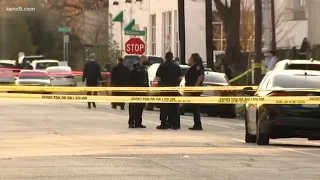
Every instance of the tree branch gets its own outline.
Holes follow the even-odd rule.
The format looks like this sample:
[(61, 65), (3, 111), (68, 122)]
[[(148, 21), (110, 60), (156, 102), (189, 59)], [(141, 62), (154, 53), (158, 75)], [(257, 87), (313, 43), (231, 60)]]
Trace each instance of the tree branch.
[(225, 21), (228, 15), (228, 7), (223, 4), (220, 0), (214, 0), (214, 1), (216, 8), (218, 11), (222, 20)]

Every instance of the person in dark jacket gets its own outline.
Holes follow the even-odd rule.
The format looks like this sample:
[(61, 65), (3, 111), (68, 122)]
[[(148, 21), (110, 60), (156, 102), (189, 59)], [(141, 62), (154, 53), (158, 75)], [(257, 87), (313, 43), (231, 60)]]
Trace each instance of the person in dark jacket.
[[(167, 52), (165, 57), (166, 61), (160, 65), (157, 71), (156, 76), (158, 80), (160, 86), (165, 87), (170, 87), (179, 86), (179, 84), (182, 78), (182, 75), (180, 66), (173, 61), (173, 56), (172, 52)], [(161, 125), (156, 127), (158, 128), (156, 129), (166, 129), (171, 128), (175, 130), (180, 129), (180, 125), (179, 104), (175, 103), (170, 103), (166, 104), (161, 104), (160, 109), (160, 115)], [(159, 94), (162, 96), (179, 96), (179, 92), (163, 92)]]
[[(148, 65), (148, 58), (144, 55), (142, 55), (139, 62), (133, 65), (130, 70), (130, 77), (129, 81), (131, 86), (134, 87), (147, 87), (149, 86), (148, 81), (148, 73), (146, 69), (146, 65)], [(146, 128), (146, 126), (142, 125), (142, 116), (145, 103), (129, 103), (129, 118), (128, 125), (129, 123), (129, 128)], [(131, 92), (132, 96), (145, 96), (146, 94), (147, 93), (135, 92)]]
[[(99, 84), (99, 80), (100, 82), (102, 78), (101, 73), (101, 68), (99, 64), (95, 61), (95, 54), (93, 53), (91, 54), (90, 55), (89, 60), (86, 64), (83, 71), (83, 82), (89, 87), (97, 87)], [(95, 109), (96, 107), (96, 106), (95, 102), (88, 102), (88, 107), (90, 110), (92, 104)], [(97, 92), (89, 92), (91, 91), (87, 92), (87, 95), (97, 95)]]
[[(185, 76), (186, 86), (202, 86), (202, 85), (204, 78), (204, 68), (201, 57), (200, 56), (198, 53), (193, 53), (195, 54), (192, 54), (188, 61), (188, 64), (190, 67), (186, 73)], [(200, 114), (200, 106), (197, 104), (192, 104), (192, 107), (194, 119), (194, 126), (189, 128), (191, 130), (202, 130), (202, 126)], [(201, 92), (194, 92), (190, 93), (190, 96), (200, 96), (201, 94)]]
[[(112, 86), (117, 87), (125, 87), (128, 85), (129, 81), (130, 71), (123, 63), (123, 59), (121, 58), (118, 59), (118, 64), (112, 69), (111, 74), (111, 82)], [(111, 103), (113, 109), (116, 109), (117, 106), (120, 106), (122, 111), (123, 110), (124, 110), (125, 103)], [(115, 96), (119, 96), (124, 95), (126, 94), (123, 92), (115, 92), (111, 93)]]

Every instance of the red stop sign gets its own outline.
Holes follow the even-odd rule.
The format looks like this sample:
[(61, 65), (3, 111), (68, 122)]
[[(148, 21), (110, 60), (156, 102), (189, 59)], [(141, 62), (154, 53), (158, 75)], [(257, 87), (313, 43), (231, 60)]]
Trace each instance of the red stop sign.
[(132, 38), (128, 40), (125, 45), (125, 52), (128, 54), (137, 54), (141, 55), (145, 53), (145, 43), (139, 38)]

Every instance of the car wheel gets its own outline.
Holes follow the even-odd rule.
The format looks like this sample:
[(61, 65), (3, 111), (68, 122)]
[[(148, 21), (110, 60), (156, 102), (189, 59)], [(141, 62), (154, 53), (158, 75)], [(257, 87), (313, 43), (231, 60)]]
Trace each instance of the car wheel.
[(253, 135), (249, 134), (248, 125), (248, 120), (247, 113), (245, 113), (245, 142), (248, 143), (256, 143), (256, 135)]
[(269, 143), (269, 135), (266, 133), (262, 133), (261, 130), (262, 126), (260, 121), (258, 118), (257, 122), (257, 126), (256, 130), (257, 128), (256, 143), (259, 145), (268, 145)]
[(146, 107), (145, 109), (149, 111), (153, 111), (153, 106), (154, 108), (153, 104), (148, 103), (147, 102)]
[(231, 104), (233, 105), (229, 105), (225, 107), (225, 108), (221, 110), (220, 115), (221, 118), (236, 118), (235, 107), (235, 105)]

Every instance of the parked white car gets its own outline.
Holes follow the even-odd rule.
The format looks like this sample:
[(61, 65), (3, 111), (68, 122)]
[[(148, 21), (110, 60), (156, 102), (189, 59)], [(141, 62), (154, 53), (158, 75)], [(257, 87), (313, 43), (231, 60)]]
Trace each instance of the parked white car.
[(51, 85), (52, 78), (50, 78), (47, 72), (42, 70), (21, 70), (19, 76), (15, 78), (15, 84), (18, 85), (26, 85), (31, 86), (29, 85), (36, 86), (51, 86), (52, 84)]
[(0, 68), (14, 68), (15, 67), (16, 61), (14, 60), (0, 60)]
[(33, 68), (34, 69), (42, 70), (46, 70), (46, 68), (55, 66), (59, 66), (60, 64), (58, 60), (52, 60), (47, 59), (43, 60), (36, 60), (32, 61), (31, 65)]
[[(202, 113), (206, 113), (207, 115), (212, 117), (217, 116), (219, 116), (223, 118), (235, 118), (235, 105), (233, 104), (201, 104), (201, 108), (200, 109)], [(229, 80), (225, 74), (223, 73), (206, 71), (205, 74), (204, 79), (203, 86), (230, 86), (230, 84)], [(214, 90), (210, 91), (205, 91), (200, 95), (203, 96), (235, 96), (234, 92), (233, 91), (223, 90)], [(189, 106), (185, 104), (181, 104), (183, 105), (180, 105), (180, 113), (182, 116), (185, 112), (189, 112), (190, 110)], [(184, 87), (185, 85), (185, 78), (183, 78), (180, 83), (180, 87)], [(178, 92), (183, 96), (185, 95), (183, 91), (181, 90)]]
[[(158, 81), (155, 79), (157, 71), (160, 65), (160, 63), (158, 63), (151, 65), (148, 69), (148, 74), (149, 86), (152, 87), (157, 87), (158, 85)], [(186, 65), (179, 65), (181, 70), (182, 75), (183, 75), (187, 72), (190, 67)], [(147, 103), (146, 106), (146, 110), (153, 110), (154, 106), (157, 106), (157, 104)], [(159, 92), (149, 92), (149, 96), (159, 96)]]
[(314, 60), (313, 59), (309, 60), (294, 60), (284, 59), (286, 60), (279, 61), (276, 65), (274, 69), (275, 70), (295, 70), (313, 70), (320, 71), (320, 61)]
[(74, 77), (72, 73), (72, 71), (71, 67), (67, 66), (52, 66), (54, 67), (50, 67), (46, 68), (46, 71), (48, 74), (52, 79), (51, 83), (52, 83), (53, 86), (77, 86), (77, 84)]

